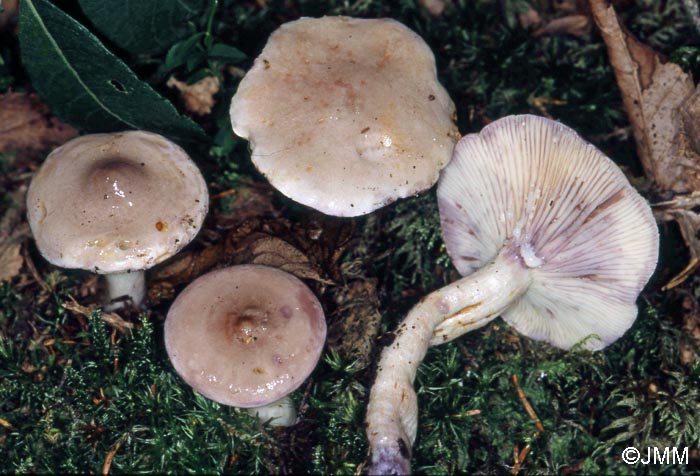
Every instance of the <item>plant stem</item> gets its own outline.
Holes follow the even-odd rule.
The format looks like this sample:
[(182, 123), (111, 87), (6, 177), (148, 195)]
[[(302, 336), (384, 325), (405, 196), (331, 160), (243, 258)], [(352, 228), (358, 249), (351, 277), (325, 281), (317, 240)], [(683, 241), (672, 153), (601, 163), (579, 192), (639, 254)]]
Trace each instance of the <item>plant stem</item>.
[(208, 51), (212, 46), (213, 42), (212, 29), (214, 16), (217, 9), (219, 1), (217, 0), (211, 0), (207, 14), (207, 20), (205, 36), (204, 43), (205, 41), (205, 47)]

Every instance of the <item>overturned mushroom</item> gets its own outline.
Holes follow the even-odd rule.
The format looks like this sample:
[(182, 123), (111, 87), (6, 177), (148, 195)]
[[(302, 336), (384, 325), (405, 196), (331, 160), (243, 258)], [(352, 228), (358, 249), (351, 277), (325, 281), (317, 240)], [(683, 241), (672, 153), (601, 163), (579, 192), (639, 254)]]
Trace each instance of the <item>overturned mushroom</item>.
[(484, 128), (481, 133), (468, 135), (458, 143), (452, 161), (443, 171), (437, 188), (443, 234), (450, 255), (463, 278), (426, 296), (408, 314), (396, 332), (395, 340), (383, 350), (367, 413), (367, 431), (372, 453), (371, 474), (405, 474), (410, 472), (410, 449), (417, 432), (417, 401), (412, 387), (417, 368), (429, 346), (443, 343), (482, 326), (499, 316), (525, 335), (567, 350), (578, 342), (595, 351), (615, 341), (631, 326), (637, 315), (635, 300), (657, 265), (658, 233), (650, 208), (612, 161), (566, 126), (544, 118), (526, 115), (503, 118)]
[(192, 240), (199, 230), (208, 209), (208, 193), (201, 173), (183, 149), (159, 135), (141, 131), (133, 131), (113, 134), (92, 134), (73, 139), (51, 153), (32, 180), (27, 196), (28, 220), (40, 252), (50, 262), (60, 267), (85, 269), (106, 275), (110, 300), (127, 295), (138, 307), (145, 297), (144, 271), (173, 255)]
[(387, 19), (357, 19), (345, 17), (324, 17), (319, 19), (305, 18), (285, 24), (273, 33), (264, 49), (240, 84), (232, 102), (230, 111), (233, 130), (238, 135), (249, 140), (254, 164), (273, 186), (291, 199), (330, 215), (355, 216), (366, 214), (398, 199), (412, 195), (431, 187), (450, 158), (458, 135), (453, 120), (455, 106), (437, 79), (434, 56), (424, 41), (401, 23)]
[(213, 271), (195, 280), (179, 295), (169, 310), (164, 329), (166, 348), (174, 368), (184, 381), (206, 397), (225, 405), (247, 408), (264, 422), (272, 417), (271, 425), (288, 426), (295, 423), (295, 408), (288, 395), (300, 386), (311, 373), (319, 360), (325, 342), (326, 326), (324, 314), (319, 301), (307, 286), (294, 276), (278, 269), (259, 265), (240, 265)]

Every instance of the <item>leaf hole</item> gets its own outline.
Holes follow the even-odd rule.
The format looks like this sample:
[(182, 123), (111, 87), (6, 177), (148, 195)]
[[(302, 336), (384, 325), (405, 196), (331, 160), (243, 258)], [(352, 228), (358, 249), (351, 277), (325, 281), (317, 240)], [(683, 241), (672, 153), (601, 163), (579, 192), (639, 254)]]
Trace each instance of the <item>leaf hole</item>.
[(113, 79), (109, 81), (109, 84), (114, 87), (117, 91), (124, 93), (126, 92), (126, 89), (124, 85), (120, 82), (114, 79)]

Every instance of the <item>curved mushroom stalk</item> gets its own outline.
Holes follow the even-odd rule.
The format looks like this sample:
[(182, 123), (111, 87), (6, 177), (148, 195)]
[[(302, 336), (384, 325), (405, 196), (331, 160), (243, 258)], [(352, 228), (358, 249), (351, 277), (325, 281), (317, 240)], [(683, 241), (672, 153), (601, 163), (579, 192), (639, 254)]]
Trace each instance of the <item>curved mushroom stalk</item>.
[(596, 351), (617, 340), (633, 323), (637, 313), (636, 299), (655, 268), (658, 254), (658, 232), (650, 209), (614, 163), (568, 128), (556, 122), (533, 116), (511, 116), (491, 123), (481, 133), (465, 136), (458, 144), (450, 164), (443, 171), (437, 187), (442, 230), (449, 255), (464, 278), (429, 295), (411, 311), (401, 325), (392, 344), (382, 352), (376, 381), (371, 391), (367, 421), (372, 453), (371, 473), (402, 474), (410, 473), (410, 446), (416, 435), (416, 401), (412, 386), (418, 366), (430, 345), (440, 344), (486, 324), (498, 315), (524, 335), (566, 349), (585, 339), (586, 347)]
[(146, 298), (145, 271), (135, 271), (120, 273), (114, 273), (106, 275), (107, 289), (107, 302), (111, 304), (106, 305), (104, 310), (111, 311), (123, 308), (125, 304), (124, 300), (116, 301), (113, 300), (127, 296), (137, 308), (141, 307)]
[(295, 424), (297, 415), (296, 406), (289, 395), (271, 403), (258, 407), (246, 408), (247, 413), (254, 417), (258, 418), (261, 424), (267, 423), (271, 426), (281, 427), (287, 427)]
[(532, 280), (527, 266), (517, 252), (515, 246), (507, 246), (492, 263), (471, 275), (448, 285), (428, 295), (411, 310), (400, 325), (392, 343), (382, 351), (378, 367), (376, 381), (371, 390), (367, 416), (367, 431), (372, 451), (372, 460), (369, 474), (410, 474), (410, 449), (416, 437), (417, 419), (417, 404), (413, 384), (418, 366), (422, 361), (439, 325), (447, 323), (452, 331), (443, 333), (439, 343), (454, 339), (458, 336), (486, 325), (526, 291)]

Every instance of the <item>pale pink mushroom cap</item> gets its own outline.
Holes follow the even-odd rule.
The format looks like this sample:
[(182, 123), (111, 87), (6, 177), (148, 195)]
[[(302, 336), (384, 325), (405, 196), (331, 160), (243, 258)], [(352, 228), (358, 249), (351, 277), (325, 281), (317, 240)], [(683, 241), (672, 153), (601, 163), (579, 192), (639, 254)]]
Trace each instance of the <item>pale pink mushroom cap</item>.
[(410, 196), (431, 187), (437, 180), (440, 169), (449, 161), (458, 135), (454, 122), (454, 104), (438, 81), (433, 53), (418, 35), (400, 23), (389, 19), (357, 19), (346, 17), (324, 17), (319, 19), (305, 18), (285, 24), (273, 33), (264, 49), (240, 84), (232, 102), (230, 111), (233, 130), (238, 135), (249, 140), (254, 164), (281, 193), (296, 201), (330, 215), (355, 216), (366, 214), (399, 198)]
[(32, 180), (27, 197), (28, 219), (39, 250), (48, 261), (61, 267), (86, 269), (102, 274), (144, 270), (172, 256), (193, 239), (199, 230), (208, 209), (208, 194), (205, 182), (199, 170), (183, 149), (159, 135), (141, 131), (131, 131), (112, 134), (92, 134), (73, 139), (51, 153)]
[(524, 115), (500, 119), (484, 128), (481, 133), (465, 136), (457, 145), (453, 159), (443, 172), (437, 189), (444, 237), (448, 251), (460, 273), (466, 276), (487, 264), (508, 244), (518, 250), (523, 262), (531, 271), (533, 280), (528, 290), (501, 314), (504, 319), (525, 335), (566, 349), (590, 335), (598, 336), (587, 341), (587, 348), (598, 349), (612, 343), (631, 326), (637, 315), (636, 299), (653, 272), (657, 262), (659, 242), (657, 227), (649, 206), (630, 184), (618, 167), (596, 148), (583, 140), (571, 129), (557, 122), (536, 116)]
[(322, 308), (318, 300), (307, 286), (294, 276), (278, 269), (259, 265), (240, 265), (213, 271), (195, 280), (177, 297), (168, 314), (164, 331), (167, 352), (175, 369), (184, 381), (206, 397), (223, 404), (238, 407), (258, 407), (278, 400), (298, 388), (311, 373), (319, 360), (326, 338), (326, 323)]

